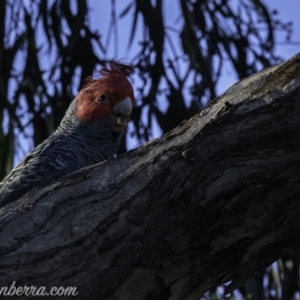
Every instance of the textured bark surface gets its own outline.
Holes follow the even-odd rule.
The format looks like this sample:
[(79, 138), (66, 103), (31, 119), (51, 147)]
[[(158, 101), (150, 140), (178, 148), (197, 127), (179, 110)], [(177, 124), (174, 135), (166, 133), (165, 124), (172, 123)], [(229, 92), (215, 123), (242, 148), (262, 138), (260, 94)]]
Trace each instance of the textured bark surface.
[(252, 76), (236, 84), (197, 115), (184, 123), (159, 140), (155, 140), (125, 155), (89, 168), (83, 169), (40, 191), (34, 191), (0, 210), (0, 286), (10, 286), (14, 280), (17, 285), (54, 286), (77, 286), (80, 299), (198, 299), (205, 291), (222, 283), (232, 281), (228, 291), (237, 287), (253, 276), (255, 272), (269, 265), (291, 247), (299, 247), (300, 211), (300, 53), (290, 60)]

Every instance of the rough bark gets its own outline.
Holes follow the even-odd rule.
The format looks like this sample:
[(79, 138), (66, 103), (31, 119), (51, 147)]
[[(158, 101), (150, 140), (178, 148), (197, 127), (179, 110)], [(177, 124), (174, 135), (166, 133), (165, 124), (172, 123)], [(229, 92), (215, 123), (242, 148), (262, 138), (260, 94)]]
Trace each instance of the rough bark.
[(259, 270), (269, 265), (292, 247), (299, 247), (300, 203), (300, 53), (286, 62), (256, 74), (234, 85), (221, 97), (217, 99), (191, 119), (185, 122), (168, 134), (120, 157), (79, 171), (56, 183), (41, 190), (32, 192), (0, 210), (0, 281), (2, 286), (10, 286), (14, 280), (17, 285), (54, 286), (77, 286), (80, 299), (199, 299), (206, 290), (232, 280), (226, 291), (231, 291), (245, 282)]

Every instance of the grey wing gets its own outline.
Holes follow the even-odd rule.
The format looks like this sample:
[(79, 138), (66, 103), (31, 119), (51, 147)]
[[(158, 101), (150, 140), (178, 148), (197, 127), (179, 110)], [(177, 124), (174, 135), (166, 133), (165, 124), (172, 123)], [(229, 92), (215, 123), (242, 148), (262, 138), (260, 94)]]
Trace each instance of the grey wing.
[(8, 174), (0, 184), (0, 208), (8, 203), (16, 200), (34, 188), (45, 186), (74, 171), (80, 168), (78, 161), (74, 155), (75, 149), (72, 149), (72, 143), (68, 143), (67, 139), (52, 136), (37, 147), (30, 153), (26, 157), (19, 165)]

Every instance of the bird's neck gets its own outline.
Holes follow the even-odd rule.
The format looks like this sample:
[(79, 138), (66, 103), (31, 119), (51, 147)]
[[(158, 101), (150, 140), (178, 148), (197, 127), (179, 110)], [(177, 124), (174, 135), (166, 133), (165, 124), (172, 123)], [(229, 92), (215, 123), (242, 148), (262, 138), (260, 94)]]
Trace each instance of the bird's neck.
[(69, 140), (69, 142), (74, 143), (81, 153), (90, 153), (90, 156), (82, 157), (82, 160), (88, 160), (87, 164), (91, 164), (111, 158), (115, 156), (123, 135), (123, 132), (115, 133), (112, 131), (113, 123), (113, 119), (109, 117), (101, 121), (87, 123), (80, 120), (76, 117), (76, 103), (74, 99), (60, 124), (60, 125), (54, 133), (54, 135), (58, 135)]
[(103, 140), (112, 138), (113, 134), (112, 129), (113, 118), (109, 117), (97, 122), (91, 122), (87, 123), (77, 118), (76, 113), (76, 99), (74, 99), (67, 110), (65, 115), (57, 129), (54, 134), (62, 134), (73, 135), (78, 138), (82, 138), (85, 140), (90, 140), (95, 142)]

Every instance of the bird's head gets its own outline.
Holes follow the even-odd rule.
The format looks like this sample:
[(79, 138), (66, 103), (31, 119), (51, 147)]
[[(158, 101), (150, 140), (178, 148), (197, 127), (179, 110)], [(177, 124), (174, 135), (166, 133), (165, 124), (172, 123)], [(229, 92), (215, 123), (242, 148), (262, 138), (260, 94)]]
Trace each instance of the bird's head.
[(124, 130), (129, 120), (133, 105), (135, 100), (132, 86), (127, 77), (133, 73), (133, 66), (115, 61), (111, 61), (109, 67), (104, 67), (100, 72), (100, 79), (89, 79), (87, 83), (79, 93), (76, 100), (76, 115), (82, 122), (95, 122), (100, 121), (107, 117), (113, 118), (113, 132), (119, 132)]

